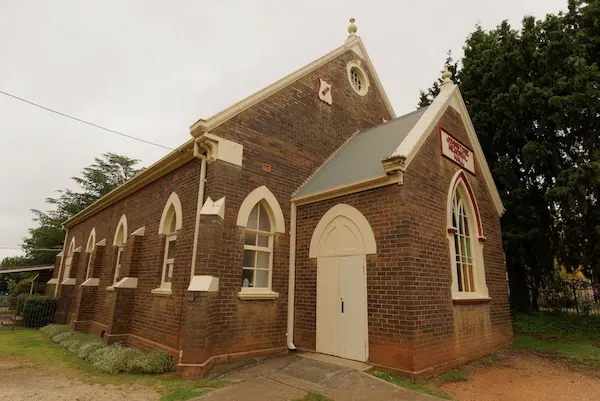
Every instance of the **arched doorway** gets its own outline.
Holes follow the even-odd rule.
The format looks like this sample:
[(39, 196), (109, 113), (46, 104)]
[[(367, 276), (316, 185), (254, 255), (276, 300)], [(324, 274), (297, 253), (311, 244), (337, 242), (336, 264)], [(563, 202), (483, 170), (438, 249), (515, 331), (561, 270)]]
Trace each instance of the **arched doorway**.
[(310, 257), (317, 257), (317, 298), (316, 351), (323, 353), (360, 361), (368, 361), (367, 291), (366, 286), (366, 254), (376, 253), (374, 236), (367, 220), (357, 209), (340, 203), (328, 211), (320, 221), (315, 230), (311, 242)]

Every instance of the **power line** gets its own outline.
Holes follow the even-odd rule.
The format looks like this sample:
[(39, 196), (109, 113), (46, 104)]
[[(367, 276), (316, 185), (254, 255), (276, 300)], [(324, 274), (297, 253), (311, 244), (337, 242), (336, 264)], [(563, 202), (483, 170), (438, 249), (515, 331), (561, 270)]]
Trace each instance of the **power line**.
[(78, 118), (55, 110), (41, 105), (17, 96), (0, 90), (0, 93), (15, 99), (26, 103), (42, 109), (56, 114), (79, 122), (85, 124), (89, 125), (102, 130), (106, 131), (151, 145), (178, 152), (183, 152), (180, 150), (169, 147), (153, 142), (149, 141), (116, 131), (99, 125), (88, 121), (83, 120)]
[[(62, 249), (50, 248), (35, 248), (33, 249), (29, 249), (27, 250), (34, 251), (58, 251), (58, 252), (62, 251)], [(0, 246), (0, 249), (9, 250), (22, 250), (22, 248), (20, 247), (12, 247)]]

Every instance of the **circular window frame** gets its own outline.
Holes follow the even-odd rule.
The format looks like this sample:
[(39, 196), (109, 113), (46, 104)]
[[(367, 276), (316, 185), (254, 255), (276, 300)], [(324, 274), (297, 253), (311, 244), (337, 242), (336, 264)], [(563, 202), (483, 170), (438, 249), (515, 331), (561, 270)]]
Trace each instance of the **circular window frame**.
[[(361, 96), (365, 96), (368, 92), (370, 86), (370, 82), (366, 71), (362, 68), (360, 60), (355, 60), (347, 64), (347, 74), (349, 83), (351, 87), (357, 94)], [(361, 89), (359, 90), (353, 85), (352, 74), (353, 69), (358, 71), (361, 82)]]

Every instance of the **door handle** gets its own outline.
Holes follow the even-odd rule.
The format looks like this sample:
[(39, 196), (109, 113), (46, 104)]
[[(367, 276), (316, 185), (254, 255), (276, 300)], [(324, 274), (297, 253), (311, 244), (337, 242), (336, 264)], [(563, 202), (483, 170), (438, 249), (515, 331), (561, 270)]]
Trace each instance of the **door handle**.
[(344, 302), (345, 301), (341, 300), (341, 313), (344, 313)]

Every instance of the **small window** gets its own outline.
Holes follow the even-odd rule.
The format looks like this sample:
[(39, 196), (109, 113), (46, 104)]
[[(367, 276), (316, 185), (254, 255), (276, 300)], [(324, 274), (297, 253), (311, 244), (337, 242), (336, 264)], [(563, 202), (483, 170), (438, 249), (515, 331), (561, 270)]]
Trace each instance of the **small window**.
[(273, 244), (273, 234), (271, 230), (271, 223), (270, 216), (264, 204), (260, 201), (251, 211), (248, 220), (245, 236), (242, 283), (242, 288), (255, 288), (270, 289), (271, 285), (272, 260)]
[(367, 75), (365, 71), (361, 66), (361, 62), (359, 60), (350, 62), (347, 66), (348, 78), (351, 86), (355, 92), (361, 96), (365, 96), (367, 94), (369, 87), (369, 80)]
[(361, 74), (357, 68), (352, 68), (351, 71), (351, 82), (354, 89), (358, 92), (360, 92), (362, 88)]

